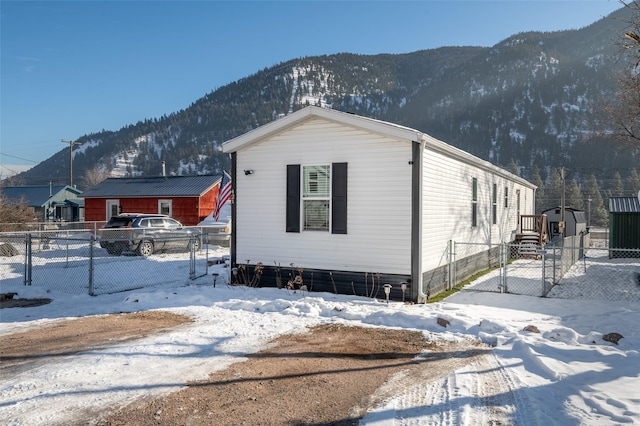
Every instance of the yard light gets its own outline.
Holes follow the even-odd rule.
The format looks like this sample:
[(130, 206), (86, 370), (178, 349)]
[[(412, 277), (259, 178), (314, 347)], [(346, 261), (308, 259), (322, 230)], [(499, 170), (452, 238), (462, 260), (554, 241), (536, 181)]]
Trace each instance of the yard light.
[(392, 285), (388, 283), (384, 284), (383, 286), (386, 297), (386, 301), (388, 305), (390, 292), (391, 291)]
[(213, 286), (215, 289), (216, 285), (216, 282), (219, 274), (215, 272), (212, 273), (213, 279)]
[(407, 284), (406, 282), (402, 282), (401, 284), (402, 294), (403, 294), (402, 299), (403, 303), (405, 300), (405, 294), (407, 286)]

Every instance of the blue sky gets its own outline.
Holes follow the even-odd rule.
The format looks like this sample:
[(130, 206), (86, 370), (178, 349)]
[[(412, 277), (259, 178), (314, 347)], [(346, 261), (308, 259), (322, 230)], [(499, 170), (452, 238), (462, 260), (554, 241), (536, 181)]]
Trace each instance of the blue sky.
[(617, 0), (579, 0), (366, 1), (26, 1), (0, 0), (0, 178), (27, 166), (33, 166), (68, 146), (60, 140), (74, 140), (86, 134), (106, 130), (117, 130), (124, 126), (180, 110), (211, 91), (270, 66), (299, 57), (347, 52), (359, 54), (404, 53), (440, 47), (461, 45), (492, 46), (511, 35), (524, 31), (550, 31), (580, 28), (599, 20), (622, 6)]

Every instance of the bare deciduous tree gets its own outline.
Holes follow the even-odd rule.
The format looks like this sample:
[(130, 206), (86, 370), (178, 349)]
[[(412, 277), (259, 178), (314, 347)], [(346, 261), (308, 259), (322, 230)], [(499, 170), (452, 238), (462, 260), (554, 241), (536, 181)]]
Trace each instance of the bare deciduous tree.
[(29, 207), (24, 199), (18, 200), (10, 199), (3, 194), (2, 187), (0, 187), (0, 231), (9, 231), (20, 230), (23, 224), (30, 222), (34, 220), (34, 213), (33, 209)]
[(628, 21), (624, 21), (625, 27), (620, 35), (618, 43), (621, 49), (621, 68), (616, 80), (616, 90), (612, 99), (605, 101), (601, 105), (604, 113), (597, 124), (598, 136), (604, 136), (618, 143), (631, 146), (640, 147), (640, 0), (622, 1), (619, 2), (632, 12)]
[(101, 182), (109, 177), (109, 172), (104, 171), (98, 164), (91, 169), (87, 169), (82, 177), (80, 178), (81, 186), (85, 190), (90, 188)]

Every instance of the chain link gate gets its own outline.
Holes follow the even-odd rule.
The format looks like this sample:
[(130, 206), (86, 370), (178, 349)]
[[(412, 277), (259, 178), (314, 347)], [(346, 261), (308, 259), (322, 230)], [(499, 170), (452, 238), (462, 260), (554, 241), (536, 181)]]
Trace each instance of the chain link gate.
[(464, 243), (452, 242), (452, 248), (451, 277), (453, 286), (463, 280), (481, 271), (491, 270), (473, 281), (468, 290), (502, 293), (520, 294), (534, 296), (544, 296), (550, 289), (552, 284), (546, 275), (547, 264), (554, 261), (553, 257), (546, 256), (547, 252), (541, 249), (536, 249), (533, 253), (529, 246), (525, 252), (519, 244), (506, 243), (492, 244)]

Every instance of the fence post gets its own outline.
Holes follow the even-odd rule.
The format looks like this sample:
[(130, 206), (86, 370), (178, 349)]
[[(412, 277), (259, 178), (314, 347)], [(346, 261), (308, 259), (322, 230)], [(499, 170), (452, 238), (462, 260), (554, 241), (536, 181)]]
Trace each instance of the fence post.
[(452, 262), (451, 253), (451, 246), (452, 240), (448, 240), (447, 245), (448, 268), (447, 269), (447, 283), (446, 288), (448, 291), (451, 287)]
[(449, 250), (449, 268), (447, 288), (449, 290), (455, 286), (456, 282), (455, 275), (456, 271), (455, 262), (455, 244), (454, 240), (449, 240), (448, 244)]
[(507, 274), (508, 254), (510, 251), (510, 247), (507, 242), (503, 242), (501, 245), (500, 268), (501, 278), (501, 286), (500, 290), (502, 294), (507, 292)]
[(90, 238), (89, 255), (89, 266), (88, 289), (89, 287), (88, 294), (91, 296), (95, 296), (94, 285), (94, 267), (93, 263), (94, 259), (94, 244), (95, 238), (92, 234)]
[(25, 243), (24, 278), (24, 286), (32, 286), (32, 237), (30, 233), (25, 234)]
[(457, 258), (456, 247), (456, 243), (453, 239), (452, 242), (452, 255), (453, 263), (452, 265), (453, 269), (453, 273), (452, 278), (453, 276), (452, 284), (452, 288), (454, 287), (453, 286), (457, 285)]
[[(546, 267), (545, 254), (546, 250), (542, 248), (541, 252), (542, 270), (542, 292), (541, 294), (543, 297), (546, 296), (547, 291), (546, 290)], [(554, 257), (554, 263), (555, 261), (555, 255)], [(554, 274), (555, 272), (555, 267), (554, 269)]]
[(195, 238), (192, 234), (190, 237), (189, 244), (190, 259), (189, 276), (190, 280), (194, 280), (195, 278), (195, 251), (196, 246), (195, 242)]

